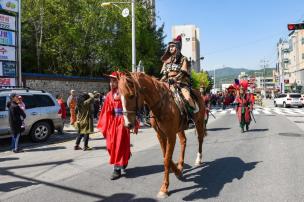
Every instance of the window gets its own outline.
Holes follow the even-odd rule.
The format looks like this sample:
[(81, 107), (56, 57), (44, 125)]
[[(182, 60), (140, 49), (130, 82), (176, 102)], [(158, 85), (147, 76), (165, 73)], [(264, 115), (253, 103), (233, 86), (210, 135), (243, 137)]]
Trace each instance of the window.
[(37, 103), (37, 107), (42, 107), (55, 106), (55, 104), (51, 98), (47, 95), (34, 95), (34, 97)]
[(6, 97), (2, 96), (1, 98), (0, 96), (0, 111), (5, 111), (6, 109)]
[(301, 42), (302, 45), (304, 45), (304, 37), (302, 37)]
[(301, 98), (301, 95), (299, 94), (290, 94), (290, 97), (293, 98)]
[(23, 101), (25, 105), (25, 108), (28, 109), (34, 108), (36, 107), (36, 103), (34, 97), (35, 96), (29, 95), (22, 95)]
[(302, 53), (302, 58), (304, 61), (304, 53)]

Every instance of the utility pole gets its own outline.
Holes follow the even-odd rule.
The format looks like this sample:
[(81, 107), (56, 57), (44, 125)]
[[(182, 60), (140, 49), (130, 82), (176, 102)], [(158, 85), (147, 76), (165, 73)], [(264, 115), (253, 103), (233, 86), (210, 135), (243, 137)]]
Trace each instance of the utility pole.
[(268, 67), (268, 63), (269, 61), (265, 58), (260, 61), (261, 62), (261, 66), (263, 69), (263, 76), (262, 74), (263, 80), (263, 85), (264, 95), (266, 99), (266, 83), (265, 79), (266, 75), (266, 69), (264, 68)]

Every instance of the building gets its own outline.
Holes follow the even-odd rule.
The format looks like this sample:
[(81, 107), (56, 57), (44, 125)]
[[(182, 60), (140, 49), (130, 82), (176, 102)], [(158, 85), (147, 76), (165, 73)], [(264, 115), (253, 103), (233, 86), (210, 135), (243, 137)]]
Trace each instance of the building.
[(188, 59), (191, 63), (192, 69), (199, 73), (200, 69), (200, 37), (199, 28), (198, 28), (194, 25), (178, 25), (172, 27), (172, 38), (176, 38), (179, 35), (183, 36), (182, 37), (182, 54), (188, 58)]
[(275, 75), (277, 79), (276, 86), (277, 87), (279, 88), (281, 93), (285, 93), (285, 89), (287, 90), (289, 87), (289, 76), (288, 65), (290, 64), (289, 53), (290, 51), (289, 46), (289, 42), (286, 40), (280, 39), (278, 43), (277, 44), (277, 56), (276, 71), (276, 75)]
[(289, 82), (291, 86), (295, 86), (293, 90), (295, 90), (299, 91), (303, 89), (304, 83), (304, 30), (294, 30), (296, 31), (292, 31), (289, 35), (289, 60), (287, 64), (288, 71), (290, 76), (289, 78)]

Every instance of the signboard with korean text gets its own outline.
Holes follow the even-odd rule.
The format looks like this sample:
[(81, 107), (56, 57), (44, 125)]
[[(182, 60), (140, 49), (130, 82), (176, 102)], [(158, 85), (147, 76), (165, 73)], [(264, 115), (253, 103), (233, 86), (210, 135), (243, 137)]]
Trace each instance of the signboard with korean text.
[(0, 76), (15, 77), (16, 77), (16, 64), (15, 62), (3, 61), (4, 62), (0, 62)]
[(0, 44), (0, 60), (11, 61), (16, 61), (16, 52), (15, 47), (1, 46)]
[(0, 9), (1, 9), (14, 12), (18, 12), (18, 0), (0, 0)]
[(16, 84), (16, 79), (14, 78), (0, 78), (0, 86), (15, 86)]
[(6, 29), (15, 31), (16, 29), (16, 18), (13, 16), (6, 15), (2, 14), (0, 14), (0, 29), (3, 28), (1, 29)]
[(0, 28), (0, 44), (4, 45), (8, 45), (15, 46), (16, 44), (15, 32), (8, 31), (2, 30)]

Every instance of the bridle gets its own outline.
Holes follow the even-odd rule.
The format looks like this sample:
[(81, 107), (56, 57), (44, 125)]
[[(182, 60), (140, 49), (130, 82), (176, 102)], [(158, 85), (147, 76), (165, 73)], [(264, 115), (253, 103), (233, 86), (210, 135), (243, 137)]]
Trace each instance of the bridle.
[[(123, 112), (121, 112), (125, 115), (132, 114), (138, 115), (139, 113), (139, 109), (138, 100), (139, 98), (138, 93), (135, 87), (136, 83), (135, 85), (135, 80), (132, 75), (129, 75), (133, 78), (131, 79), (127, 77), (126, 78), (127, 81), (132, 81), (135, 91), (134, 95), (132, 96), (134, 96), (136, 100), (134, 101), (136, 102), (135, 105), (135, 110), (123, 110)], [(129, 85), (128, 87), (130, 88)], [(138, 85), (139, 87), (139, 84)]]

